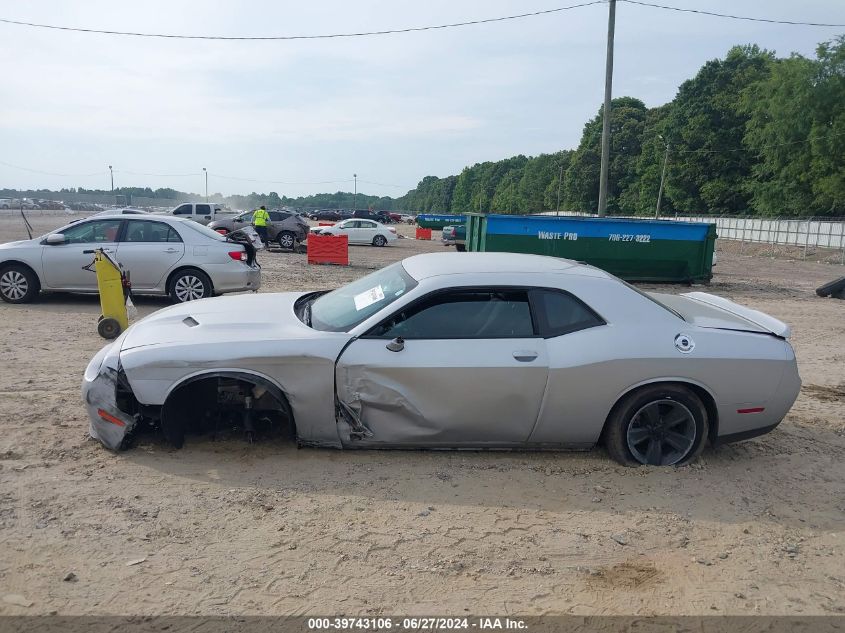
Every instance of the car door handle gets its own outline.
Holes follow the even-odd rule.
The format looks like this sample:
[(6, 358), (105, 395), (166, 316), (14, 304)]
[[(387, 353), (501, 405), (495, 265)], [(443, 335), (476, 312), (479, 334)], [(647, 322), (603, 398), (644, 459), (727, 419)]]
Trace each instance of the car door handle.
[(518, 351), (514, 351), (512, 355), (517, 361), (522, 362), (529, 362), (533, 361), (538, 357), (538, 353), (536, 351), (524, 350), (520, 350)]
[(170, 248), (163, 251), (165, 253), (175, 253), (179, 252), (179, 250), (174, 248)]

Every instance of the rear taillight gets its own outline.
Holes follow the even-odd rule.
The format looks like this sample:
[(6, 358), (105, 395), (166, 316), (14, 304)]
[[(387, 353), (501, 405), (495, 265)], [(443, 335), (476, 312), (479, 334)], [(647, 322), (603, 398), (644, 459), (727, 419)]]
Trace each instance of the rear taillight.
[(229, 232), (225, 229), (215, 229), (215, 231), (222, 235), (225, 235)]
[(228, 254), (230, 258), (236, 261), (247, 261), (248, 257), (246, 251), (229, 251)]
[(389, 231), (395, 234), (396, 233), (396, 229), (392, 227), (387, 227)]

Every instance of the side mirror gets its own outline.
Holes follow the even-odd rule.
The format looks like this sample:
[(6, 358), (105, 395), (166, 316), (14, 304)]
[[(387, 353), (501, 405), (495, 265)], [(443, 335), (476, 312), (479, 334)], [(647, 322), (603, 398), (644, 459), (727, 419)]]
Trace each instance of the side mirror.
[(392, 352), (398, 352), (403, 350), (405, 342), (401, 336), (395, 338), (386, 345), (386, 349)]
[(46, 239), (46, 243), (50, 245), (56, 245), (65, 243), (65, 238), (64, 234), (58, 233), (50, 234)]

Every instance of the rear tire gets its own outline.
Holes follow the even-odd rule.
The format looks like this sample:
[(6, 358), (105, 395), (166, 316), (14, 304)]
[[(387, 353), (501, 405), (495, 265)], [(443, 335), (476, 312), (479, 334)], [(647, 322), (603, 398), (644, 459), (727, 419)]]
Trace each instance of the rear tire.
[(295, 234), (289, 231), (282, 231), (277, 237), (277, 241), (281, 249), (291, 250), (295, 248), (296, 240)]
[(387, 242), (386, 238), (382, 235), (376, 235), (373, 239), (373, 245), (377, 247), (381, 247), (385, 246)]
[(604, 431), (604, 442), (609, 455), (622, 465), (637, 466), (646, 464), (663, 466), (687, 464), (697, 459), (705, 446), (708, 433), (708, 420), (705, 407), (696, 394), (684, 386), (675, 384), (659, 384), (641, 388), (628, 395), (618, 402), (609, 415)]
[(32, 302), (37, 296), (40, 290), (40, 284), (36, 275), (27, 267), (17, 263), (0, 268), (0, 298), (7, 303), (19, 304)]
[(181, 303), (213, 296), (213, 288), (209, 277), (201, 271), (196, 269), (186, 269), (175, 274), (171, 280), (169, 286), (169, 294), (172, 300), (176, 303)]

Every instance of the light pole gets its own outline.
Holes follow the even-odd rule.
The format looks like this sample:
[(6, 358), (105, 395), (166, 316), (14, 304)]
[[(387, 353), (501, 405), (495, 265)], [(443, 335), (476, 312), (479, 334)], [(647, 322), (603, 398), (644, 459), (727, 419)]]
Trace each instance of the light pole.
[(113, 172), (113, 166), (109, 165), (110, 174), (111, 186), (111, 194), (114, 195), (114, 191)]
[(208, 175), (207, 168), (203, 166), (203, 170), (205, 178), (205, 201), (208, 202)]
[(610, 141), (610, 124), (614, 44), (615, 16), (616, 0), (609, 0), (609, 12), (606, 67), (605, 88), (603, 114), (603, 127), (601, 143), (601, 157), (598, 210), (598, 216), (605, 216), (607, 212), (608, 180)]
[(666, 172), (670, 148), (669, 142), (664, 139), (662, 135), (658, 135), (658, 138), (665, 143), (665, 152), (663, 165), (659, 189), (655, 212), (655, 218), (659, 218), (663, 191), (664, 187)]
[(353, 207), (357, 207), (357, 174), (353, 174), (354, 182)]

